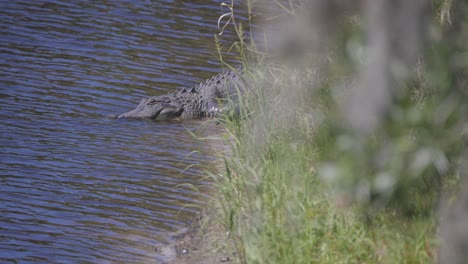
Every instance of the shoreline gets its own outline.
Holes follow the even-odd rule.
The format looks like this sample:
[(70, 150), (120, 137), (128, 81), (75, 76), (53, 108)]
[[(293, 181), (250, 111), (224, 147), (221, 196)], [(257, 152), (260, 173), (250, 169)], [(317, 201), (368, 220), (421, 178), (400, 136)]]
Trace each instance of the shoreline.
[[(190, 264), (231, 263), (239, 262), (236, 254), (236, 250), (233, 237), (223, 223), (225, 219), (221, 208), (220, 193), (215, 190), (219, 185), (215, 184), (207, 190), (202, 192), (209, 195), (205, 203), (193, 218), (189, 226), (175, 233), (167, 244), (160, 245), (156, 249), (162, 257), (162, 263), (167, 264)], [(211, 121), (204, 121), (200, 126), (196, 134), (201, 137), (196, 140), (201, 140), (202, 143), (209, 146), (208, 155), (215, 157), (215, 160), (209, 162), (208, 171), (220, 172), (224, 171), (224, 164), (221, 157), (230, 152), (230, 148), (226, 144), (224, 137), (225, 127)]]
[(233, 238), (229, 231), (223, 225), (219, 219), (220, 215), (220, 206), (214, 196), (208, 203), (208, 206), (204, 208), (196, 215), (188, 228), (172, 236), (173, 241), (156, 249), (163, 257), (162, 263), (167, 264), (204, 264), (234, 262), (238, 259)]

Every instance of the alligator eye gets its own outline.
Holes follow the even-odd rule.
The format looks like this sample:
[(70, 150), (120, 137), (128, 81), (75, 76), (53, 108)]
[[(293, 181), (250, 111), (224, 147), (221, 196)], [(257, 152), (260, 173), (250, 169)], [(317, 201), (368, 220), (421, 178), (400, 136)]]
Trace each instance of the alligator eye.
[(154, 105), (154, 104), (158, 103), (158, 101), (154, 99), (152, 99), (146, 104), (150, 105)]

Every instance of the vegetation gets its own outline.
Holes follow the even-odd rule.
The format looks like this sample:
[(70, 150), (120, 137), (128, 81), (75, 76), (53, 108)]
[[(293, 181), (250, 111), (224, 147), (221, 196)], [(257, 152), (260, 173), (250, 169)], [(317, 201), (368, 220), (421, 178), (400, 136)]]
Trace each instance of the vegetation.
[[(359, 12), (340, 12), (339, 6), (334, 12), (340, 14), (339, 27), (329, 26), (325, 29), (333, 33), (324, 48), (322, 43), (311, 51), (298, 45), (296, 57), (281, 49), (274, 60), (267, 55), (274, 49), (260, 49), (252, 34), (244, 34), (242, 25), (236, 22), (234, 1), (226, 5), (230, 10), (222, 19), (229, 17), (241, 40), (225, 50), (218, 40), (219, 53), (237, 51), (247, 68), (254, 60), (257, 67), (249, 68), (250, 80), (257, 89), (242, 105), (240, 119), (224, 118), (227, 127), (226, 140), (231, 146), (231, 152), (224, 157), (226, 172), (213, 176), (219, 185), (224, 222), (234, 237), (240, 262), (245, 263), (424, 263), (437, 262), (440, 241), (437, 236), (438, 220), (438, 206), (443, 203), (441, 193), (456, 190), (460, 175), (456, 167), (463, 149), (463, 132), (466, 128), (466, 76), (468, 64), (454, 59), (461, 54), (467, 54), (466, 35), (468, 22), (466, 16), (454, 14), (454, 0), (431, 2), (431, 18), (427, 25), (430, 34), (416, 63), (409, 63), (390, 73), (392, 90), (376, 112), (377, 122), (364, 128), (353, 126), (360, 121), (346, 106), (349, 87), (354, 85), (365, 64), (356, 55), (360, 49), (350, 47), (362, 41), (366, 26)], [(293, 17), (311, 15), (303, 1), (273, 1), (283, 13)], [(361, 104), (382, 98), (371, 95), (361, 98)], [(249, 12), (256, 7), (249, 1)]]

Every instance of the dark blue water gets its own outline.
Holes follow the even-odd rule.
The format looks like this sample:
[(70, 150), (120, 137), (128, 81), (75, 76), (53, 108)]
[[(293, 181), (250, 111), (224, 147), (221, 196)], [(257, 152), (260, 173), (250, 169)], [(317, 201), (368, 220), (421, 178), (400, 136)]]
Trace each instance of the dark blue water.
[[(181, 87), (190, 86), (220, 71), (220, 64), (216, 57), (213, 35), (217, 33), (216, 20), (222, 13), (219, 1), (90, 1), (12, 1), (0, 0), (0, 263), (157, 263), (161, 257), (154, 247), (169, 241), (172, 234), (188, 225), (203, 197), (189, 186), (201, 187), (208, 186), (203, 171), (210, 157), (197, 151), (203, 149), (187, 131), (198, 131), (201, 122), (169, 123), (135, 120), (117, 120), (106, 118), (111, 114), (119, 114), (134, 108), (142, 97), (167, 93)], [(228, 29), (223, 39), (227, 44), (235, 39)]]

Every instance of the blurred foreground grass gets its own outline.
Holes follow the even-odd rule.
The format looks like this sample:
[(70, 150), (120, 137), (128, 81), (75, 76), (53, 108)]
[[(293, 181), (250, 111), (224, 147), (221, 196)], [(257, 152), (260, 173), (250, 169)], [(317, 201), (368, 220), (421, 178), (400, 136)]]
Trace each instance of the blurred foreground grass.
[[(301, 56), (302, 48), (294, 49), (295, 57), (286, 62), (270, 58), (267, 50), (260, 51), (260, 45), (252, 38), (246, 38), (239, 23), (234, 24), (241, 40), (225, 50), (239, 52), (241, 60), (246, 66), (251, 86), (255, 87), (242, 103), (240, 119), (224, 118), (227, 127), (226, 140), (231, 146), (230, 154), (224, 157), (225, 172), (213, 175), (221, 192), (222, 222), (232, 231), (241, 263), (425, 263), (438, 262), (438, 251), (441, 243), (437, 233), (439, 222), (438, 206), (444, 206), (440, 196), (454, 197), (460, 178), (459, 164), (466, 140), (467, 87), (468, 59), (468, 35), (467, 6), (462, 1), (454, 11), (454, 1), (432, 1), (429, 6), (428, 37), (416, 64), (408, 64), (402, 77), (394, 72), (389, 72), (393, 80), (391, 93), (375, 127), (364, 132), (350, 125), (344, 102), (350, 86), (357, 85), (354, 76), (359, 72), (363, 62), (356, 58), (360, 48), (353, 48), (366, 29), (362, 17), (344, 15), (344, 22), (331, 40), (331, 44), (316, 60), (321, 62), (306, 64), (301, 60), (294, 64), (298, 51), (301, 59), (310, 55)], [(300, 16), (304, 1), (286, 1), (271, 1), (271, 5), (278, 4), (281, 10), (289, 15)], [(379, 99), (370, 95), (360, 99), (363, 105), (370, 101)], [(235, 2), (227, 3), (234, 17)], [(255, 9), (255, 1), (249, 2), (249, 10)], [(224, 47), (218, 45), (221, 55)]]

